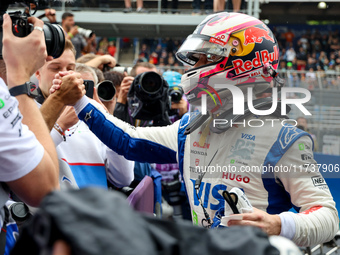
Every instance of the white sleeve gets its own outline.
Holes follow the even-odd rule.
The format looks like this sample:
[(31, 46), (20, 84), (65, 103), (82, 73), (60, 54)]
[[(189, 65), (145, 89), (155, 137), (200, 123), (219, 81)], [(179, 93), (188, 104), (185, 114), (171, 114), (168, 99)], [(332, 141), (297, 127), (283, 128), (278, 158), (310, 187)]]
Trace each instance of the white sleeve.
[(93, 100), (90, 101), (87, 97), (83, 97), (74, 107), (79, 118), (85, 122), (93, 133), (106, 145), (127, 159), (141, 162), (158, 163), (177, 163), (178, 135), (179, 121), (178, 121), (171, 125), (163, 127), (135, 127), (114, 117), (105, 111), (102, 106)]
[(107, 176), (108, 180), (117, 187), (119, 188), (130, 185), (134, 178), (134, 161), (131, 161), (126, 159), (122, 156), (119, 155), (115, 152), (108, 148), (106, 148), (106, 152), (107, 160), (106, 164)]
[[(312, 145), (311, 139), (307, 135), (300, 138), (291, 146), (278, 163), (279, 166), (287, 166), (291, 169), (289, 174), (282, 171), (277, 174), (285, 189), (290, 195), (293, 205), (299, 208), (299, 213), (287, 212), (281, 213), (280, 216), (283, 224), (281, 234), (287, 237), (292, 237), (292, 241), (301, 246), (309, 246), (314, 244), (318, 244), (326, 242), (332, 239), (338, 231), (339, 225), (338, 213), (332, 196), (324, 179), (319, 171), (313, 156)], [(292, 222), (296, 223), (294, 227), (291, 226)]]
[(24, 176), (33, 170), (40, 162), (44, 154), (44, 149), (40, 143), (37, 140), (34, 134), (30, 131), (26, 125), (22, 124), (22, 116), (18, 108), (18, 102), (15, 97), (10, 96), (9, 92), (1, 78), (0, 81), (0, 163), (1, 167), (0, 176), (0, 181), (5, 182), (16, 180)]

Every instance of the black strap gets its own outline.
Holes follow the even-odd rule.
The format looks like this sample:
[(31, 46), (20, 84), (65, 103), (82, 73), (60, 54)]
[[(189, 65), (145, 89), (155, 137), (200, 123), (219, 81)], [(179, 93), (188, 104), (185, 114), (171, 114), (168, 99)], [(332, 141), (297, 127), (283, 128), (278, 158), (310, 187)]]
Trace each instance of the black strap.
[(0, 253), (1, 255), (5, 254), (6, 240), (7, 228), (7, 224), (9, 221), (9, 211), (6, 205), (2, 208), (4, 208), (5, 216), (4, 222), (1, 230), (0, 237)]

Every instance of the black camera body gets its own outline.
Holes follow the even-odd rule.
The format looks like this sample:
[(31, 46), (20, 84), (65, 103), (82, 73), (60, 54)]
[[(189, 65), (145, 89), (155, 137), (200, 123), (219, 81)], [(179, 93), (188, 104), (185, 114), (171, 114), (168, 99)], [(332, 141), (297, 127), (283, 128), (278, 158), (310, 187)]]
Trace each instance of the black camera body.
[[(43, 27), (43, 31), (45, 36), (45, 40), (46, 48), (48, 55), (57, 58), (61, 56), (64, 50), (65, 44), (65, 35), (63, 29), (59, 25), (46, 23)], [(12, 22), (12, 30), (14, 35), (18, 37), (25, 37), (30, 34), (34, 30), (33, 25), (28, 22), (29, 13), (23, 13), (19, 11), (8, 13), (11, 18)], [(12, 4), (16, 2), (22, 2), (29, 6), (30, 3), (34, 3), (37, 6), (41, 6), (44, 1), (40, 0), (24, 0), (20, 1), (12, 0), (1, 0), (0, 5), (0, 48), (1, 50), (0, 55), (0, 59), (2, 59), (2, 34), (3, 14), (7, 11), (9, 4)]]
[(28, 17), (24, 15), (19, 11), (11, 13), (10, 12), (10, 16), (12, 21), (12, 30), (14, 35), (18, 37), (24, 37), (28, 35), (33, 29), (33, 28), (32, 24), (29, 24), (27, 18)]
[(154, 72), (145, 72), (135, 77), (133, 82), (128, 93), (128, 105), (130, 114), (132, 118), (144, 120), (153, 120), (155, 125), (159, 126), (171, 124), (168, 113), (170, 109), (170, 98), (168, 92), (169, 87), (167, 82), (158, 74)]

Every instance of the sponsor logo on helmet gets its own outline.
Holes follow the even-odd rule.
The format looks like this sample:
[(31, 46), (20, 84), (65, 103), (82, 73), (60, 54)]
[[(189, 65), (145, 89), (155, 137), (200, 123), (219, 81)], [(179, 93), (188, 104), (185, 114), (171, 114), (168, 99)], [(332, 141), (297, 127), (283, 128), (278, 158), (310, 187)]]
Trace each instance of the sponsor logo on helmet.
[(274, 43), (275, 42), (274, 38), (270, 35), (270, 31), (264, 28), (254, 27), (252, 27), (245, 30), (244, 35), (245, 38), (244, 45), (247, 45), (251, 43), (262, 43), (263, 39), (269, 40), (270, 41)]
[(223, 46), (225, 46), (227, 42), (225, 42), (216, 38), (212, 37), (211, 37), (209, 41), (209, 42)]
[(237, 75), (250, 71), (254, 68), (258, 68), (262, 66), (263, 66), (264, 63), (272, 62), (277, 59), (278, 59), (278, 51), (277, 46), (273, 46), (274, 51), (270, 53), (268, 50), (257, 51), (255, 52), (255, 56), (256, 57), (251, 60), (244, 61), (241, 59), (237, 59), (232, 61), (233, 64), (235, 68), (235, 71), (236, 75)]

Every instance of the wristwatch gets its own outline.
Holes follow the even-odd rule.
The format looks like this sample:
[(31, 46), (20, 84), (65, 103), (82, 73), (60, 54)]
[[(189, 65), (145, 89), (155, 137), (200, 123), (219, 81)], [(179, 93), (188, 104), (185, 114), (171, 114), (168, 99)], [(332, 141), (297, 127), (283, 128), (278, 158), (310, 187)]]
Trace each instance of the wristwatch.
[(36, 85), (32, 82), (26, 82), (23, 84), (18, 86), (12, 87), (14, 88), (9, 89), (10, 94), (13, 96), (17, 96), (22, 94), (26, 94), (30, 97), (32, 98), (36, 98), (39, 94)]

